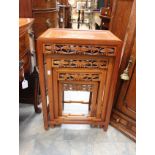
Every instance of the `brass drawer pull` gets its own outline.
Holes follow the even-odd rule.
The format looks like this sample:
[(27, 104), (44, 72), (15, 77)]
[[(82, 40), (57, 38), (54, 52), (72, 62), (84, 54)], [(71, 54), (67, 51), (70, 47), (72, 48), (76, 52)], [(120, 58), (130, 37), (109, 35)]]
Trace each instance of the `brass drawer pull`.
[(46, 21), (46, 24), (49, 29), (52, 25), (50, 18), (49, 17)]

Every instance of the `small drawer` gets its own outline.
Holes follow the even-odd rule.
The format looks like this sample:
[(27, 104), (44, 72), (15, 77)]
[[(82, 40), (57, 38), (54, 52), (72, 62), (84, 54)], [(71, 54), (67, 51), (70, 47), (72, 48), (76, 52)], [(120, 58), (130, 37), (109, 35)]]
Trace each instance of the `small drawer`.
[(52, 0), (33, 0), (33, 8), (34, 10), (45, 9), (56, 8), (56, 1)]

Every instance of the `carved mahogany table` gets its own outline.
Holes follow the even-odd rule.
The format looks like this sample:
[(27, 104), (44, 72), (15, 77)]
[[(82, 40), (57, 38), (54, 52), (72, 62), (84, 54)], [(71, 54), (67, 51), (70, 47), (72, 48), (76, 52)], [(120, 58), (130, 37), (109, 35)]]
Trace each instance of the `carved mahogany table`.
[[(43, 112), (44, 124), (45, 129), (48, 129), (49, 124), (52, 127), (59, 124), (85, 124), (98, 125), (106, 130), (108, 126), (113, 102), (120, 60), (121, 52), (121, 40), (119, 39), (109, 31), (89, 31), (79, 30), (57, 29), (53, 29), (49, 29), (40, 36), (37, 41), (37, 45), (39, 72)], [(88, 91), (91, 93), (90, 100), (90, 110), (88, 116), (68, 115), (64, 115), (62, 111), (63, 107), (63, 93), (67, 90), (73, 90)], [(47, 101), (47, 95), (49, 99)]]

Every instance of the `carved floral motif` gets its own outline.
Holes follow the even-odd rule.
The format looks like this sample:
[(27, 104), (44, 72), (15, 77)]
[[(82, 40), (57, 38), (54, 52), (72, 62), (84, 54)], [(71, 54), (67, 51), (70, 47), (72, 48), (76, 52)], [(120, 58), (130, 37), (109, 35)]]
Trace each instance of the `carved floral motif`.
[(82, 91), (92, 91), (93, 89), (93, 85), (91, 84), (74, 84), (68, 83), (64, 83), (63, 86), (63, 90), (65, 91), (70, 90), (74, 91), (72, 90), (76, 90), (77, 92), (77, 90)]
[(86, 55), (100, 55), (111, 56), (115, 56), (115, 48), (113, 47), (108, 47), (104, 46), (104, 47), (99, 46), (87, 45), (78, 45), (62, 44), (46, 44), (48, 45), (44, 45), (44, 51), (45, 53), (62, 54), (68, 54), (73, 55), (71, 54)]
[(91, 73), (59, 73), (59, 80), (75, 81), (100, 81), (99, 74)]
[(63, 60), (59, 59), (52, 59), (52, 67), (65, 68), (99, 68), (106, 69), (108, 66), (108, 61), (107, 59), (97, 60), (91, 59), (85, 60), (81, 60), (67, 59)]

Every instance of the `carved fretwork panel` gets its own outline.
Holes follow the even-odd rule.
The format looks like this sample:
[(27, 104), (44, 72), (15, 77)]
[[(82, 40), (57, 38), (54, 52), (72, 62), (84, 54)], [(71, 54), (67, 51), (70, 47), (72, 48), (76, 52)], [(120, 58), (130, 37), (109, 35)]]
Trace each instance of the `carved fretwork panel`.
[(99, 74), (89, 73), (60, 73), (59, 76), (59, 80), (64, 81), (64, 80), (71, 81), (100, 81)]
[(44, 53), (59, 54), (72, 55), (76, 54), (81, 55), (98, 55), (111, 56), (115, 56), (115, 48), (113, 47), (100, 46), (86, 45), (77, 45), (61, 44), (45, 44), (44, 47)]
[(62, 59), (64, 60), (60, 59), (52, 59), (52, 67), (63, 68), (96, 68), (107, 69), (108, 67), (108, 59), (97, 60), (93, 59), (85, 59), (81, 60), (71, 59), (64, 59), (66, 60)]
[(82, 84), (68, 83), (64, 83), (63, 86), (63, 90), (66, 91), (70, 90), (75, 91), (73, 90), (78, 91), (89, 91), (89, 92), (93, 91), (93, 84)]
[[(38, 64), (39, 68), (39, 73), (41, 92), (42, 102), (44, 115), (44, 119), (46, 130), (50, 124), (52, 128), (56, 125), (65, 124), (89, 124), (103, 128), (106, 131), (108, 127), (111, 112), (112, 104), (114, 101), (114, 96), (118, 74), (118, 70), (120, 62), (121, 54), (121, 40), (115, 36), (109, 31), (82, 31), (78, 30), (56, 29), (50, 28), (37, 39)], [(85, 91), (89, 92), (89, 100), (86, 102), (81, 102), (88, 105), (88, 114), (86, 115), (76, 114), (79, 113), (77, 108), (75, 112), (64, 113), (64, 101), (65, 95), (64, 91)], [(48, 88), (49, 106), (48, 105), (45, 92)], [(80, 101), (82, 97), (80, 94), (78, 97)], [(77, 102), (75, 101), (69, 101), (72, 104)], [(42, 67), (45, 66), (46, 68)]]

